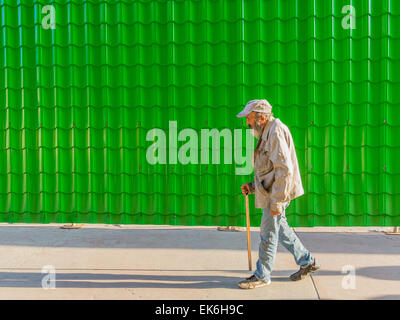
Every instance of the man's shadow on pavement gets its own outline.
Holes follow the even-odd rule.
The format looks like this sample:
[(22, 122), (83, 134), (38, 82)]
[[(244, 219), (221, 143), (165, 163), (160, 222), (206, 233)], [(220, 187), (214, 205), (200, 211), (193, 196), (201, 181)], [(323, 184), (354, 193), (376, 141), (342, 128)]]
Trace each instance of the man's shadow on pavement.
[[(251, 274), (251, 272), (242, 270), (225, 270), (223, 271), (241, 273), (237, 277), (231, 276), (209, 275), (189, 275), (131, 274), (95, 273), (79, 273), (55, 272), (55, 285), (59, 288), (147, 288), (206, 289), (215, 288), (234, 289), (238, 289), (238, 282)], [(0, 287), (27, 288), (42, 288), (42, 282), (49, 283), (50, 273), (32, 272), (15, 272), (11, 270), (0, 272)], [(397, 266), (377, 266), (356, 269), (356, 276), (363, 276), (380, 280), (385, 280), (400, 281), (400, 274)], [(272, 282), (291, 282), (289, 276), (296, 270), (279, 270), (272, 273)], [(324, 270), (322, 269), (313, 274), (313, 276), (345, 276), (340, 270)], [(201, 271), (208, 272), (213, 270), (166, 270), (160, 272), (173, 271), (182, 272)], [(155, 272), (155, 270), (139, 270), (146, 271)], [(139, 271), (133, 269), (132, 272)]]
[[(231, 289), (238, 289), (238, 282), (251, 275), (241, 270), (229, 270), (229, 272), (237, 272), (243, 275), (236, 277), (232, 276), (194, 275), (151, 275), (99, 273), (67, 273), (56, 272), (54, 280), (56, 288), (151, 288), (202, 289), (218, 288)], [(0, 287), (27, 288), (42, 288), (42, 282), (49, 284), (50, 274), (38, 272), (17, 272), (12, 271), (8, 272), (0, 272)], [(287, 282), (291, 281), (288, 276), (276, 276), (271, 278), (273, 282)], [(179, 270), (187, 272), (192, 270)], [(145, 270), (150, 271), (154, 272), (154, 270)]]

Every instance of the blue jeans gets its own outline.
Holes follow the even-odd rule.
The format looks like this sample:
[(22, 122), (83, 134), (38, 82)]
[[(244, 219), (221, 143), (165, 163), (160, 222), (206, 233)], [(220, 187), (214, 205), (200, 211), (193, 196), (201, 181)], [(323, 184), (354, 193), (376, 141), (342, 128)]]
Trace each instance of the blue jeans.
[(263, 209), (263, 214), (260, 227), (260, 235), (261, 241), (259, 247), (259, 258), (257, 262), (257, 268), (254, 274), (258, 279), (266, 282), (270, 280), (270, 277), (274, 263), (278, 245), (278, 240), (287, 250), (293, 254), (295, 261), (297, 265), (307, 265), (313, 261), (311, 254), (303, 245), (297, 236), (288, 224), (286, 219), (285, 210), (291, 202), (289, 201), (283, 204), (281, 215), (271, 216), (269, 208)]

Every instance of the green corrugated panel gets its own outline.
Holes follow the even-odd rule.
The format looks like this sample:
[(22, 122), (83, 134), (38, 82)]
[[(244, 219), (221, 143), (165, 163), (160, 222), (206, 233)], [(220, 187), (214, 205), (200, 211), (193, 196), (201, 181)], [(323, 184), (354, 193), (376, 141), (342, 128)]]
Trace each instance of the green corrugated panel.
[[(381, 226), (400, 225), (400, 109), (400, 1), (362, 0), (352, 2), (355, 12), (356, 29), (344, 29), (342, 22), (348, 13), (342, 11), (349, 1), (258, 0), (234, 1), (9, 1), (1, 0), (0, 89), (0, 222), (70, 222), (130, 224), (235, 225), (244, 225), (244, 200), (240, 193), (240, 184), (252, 180), (252, 175), (237, 175), (233, 164), (191, 164), (173, 163), (150, 165), (146, 159), (146, 152), (152, 143), (146, 140), (146, 134), (153, 128), (162, 128), (168, 135), (169, 121), (176, 121), (179, 130), (191, 128), (200, 136), (201, 129), (246, 129), (245, 122), (234, 117), (248, 100), (266, 97), (274, 107), (274, 114), (290, 127), (295, 143), (306, 194), (293, 201), (287, 212), (291, 226)], [(42, 22), (49, 12), (41, 12), (47, 4), (55, 9), (55, 29), (44, 29)], [(259, 226), (262, 211), (251, 209), (251, 225)], [(178, 141), (177, 148), (186, 143)]]

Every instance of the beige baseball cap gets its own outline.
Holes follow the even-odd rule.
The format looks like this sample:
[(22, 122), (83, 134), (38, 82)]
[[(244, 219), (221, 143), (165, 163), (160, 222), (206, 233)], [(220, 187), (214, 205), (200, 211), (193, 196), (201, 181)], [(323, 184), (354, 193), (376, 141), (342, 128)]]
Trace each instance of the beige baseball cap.
[(258, 100), (252, 100), (248, 102), (243, 110), (238, 114), (237, 113), (237, 117), (242, 118), (240, 117), (245, 117), (252, 112), (256, 112), (271, 113), (272, 109), (272, 107), (269, 102), (265, 99), (260, 99)]

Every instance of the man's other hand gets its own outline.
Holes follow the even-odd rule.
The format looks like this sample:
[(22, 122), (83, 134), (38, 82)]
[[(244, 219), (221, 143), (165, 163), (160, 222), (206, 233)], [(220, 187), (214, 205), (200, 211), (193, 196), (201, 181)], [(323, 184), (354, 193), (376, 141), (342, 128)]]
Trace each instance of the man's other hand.
[(270, 215), (272, 216), (276, 216), (281, 214), (281, 212), (275, 211), (271, 211), (270, 209)]

